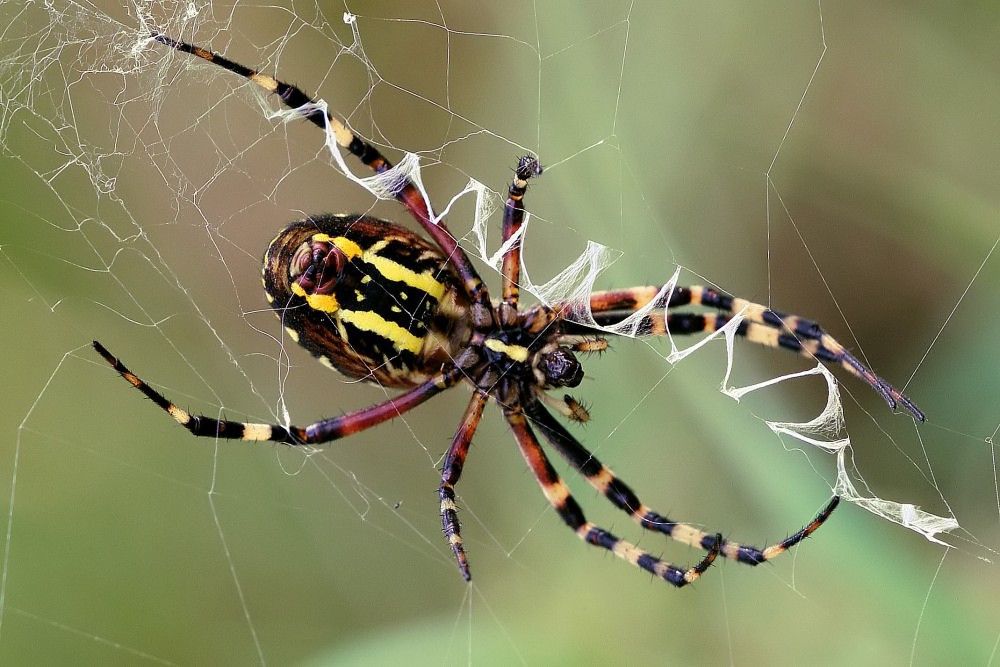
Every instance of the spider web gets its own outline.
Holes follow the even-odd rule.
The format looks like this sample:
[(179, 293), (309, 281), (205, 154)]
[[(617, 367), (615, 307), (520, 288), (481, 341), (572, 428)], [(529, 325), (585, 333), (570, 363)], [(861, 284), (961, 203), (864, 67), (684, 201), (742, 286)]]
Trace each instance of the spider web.
[[(833, 661), (990, 662), (998, 653), (995, 553), (1000, 506), (993, 439), (1000, 426), (993, 336), (998, 288), (994, 131), (984, 120), (996, 106), (995, 46), (986, 29), (996, 17), (790, 3), (682, 7), (629, 2), (519, 4), (470, 9), (462, 3), (269, 4), (0, 2), (0, 139), (6, 221), (0, 234), (8, 357), (4, 400), (10, 487), (0, 593), (0, 655), (8, 662), (383, 662), (627, 662), (663, 660), (663, 632), (679, 660), (760, 662), (775, 655), (821, 655)], [(458, 491), (474, 580), (463, 586), (439, 530), (436, 471), (468, 394), (451, 391), (411, 415), (315, 452), (191, 439), (123, 383), (88, 348), (94, 337), (183, 408), (234, 419), (302, 423), (374, 403), (390, 393), (333, 375), (284, 338), (259, 292), (259, 253), (281, 224), (312, 213), (352, 211), (408, 222), (377, 181), (324, 145), (324, 137), (238, 77), (148, 42), (153, 29), (211, 48), (314, 93), (421, 185), (495, 286), (501, 198), (518, 155), (537, 152), (547, 171), (528, 191), (524, 289), (540, 301), (585, 297), (591, 290), (642, 284), (699, 283), (816, 319), (928, 412), (924, 426), (891, 412), (862, 384), (790, 354), (757, 349), (725, 332), (708, 340), (613, 340), (613, 352), (585, 361), (589, 379), (578, 391), (595, 418), (574, 433), (653, 507), (731, 538), (764, 545), (799, 527), (835, 492), (852, 498), (811, 541), (762, 569), (718, 562), (692, 590), (674, 591), (574, 539), (547, 506), (496, 415), (483, 419)], [(568, 470), (559, 468), (592, 519), (679, 563), (699, 555), (636, 530)]]

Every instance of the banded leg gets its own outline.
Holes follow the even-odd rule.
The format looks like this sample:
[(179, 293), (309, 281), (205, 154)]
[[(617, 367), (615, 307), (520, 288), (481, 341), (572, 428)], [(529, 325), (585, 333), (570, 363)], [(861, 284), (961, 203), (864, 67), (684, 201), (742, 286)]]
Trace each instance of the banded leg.
[[(520, 160), (508, 192), (508, 198), (505, 204), (502, 229), (502, 243), (505, 244), (520, 230), (523, 223), (525, 211), (523, 199), (528, 186), (528, 179), (543, 172), (541, 166), (532, 156), (524, 156)], [(518, 307), (521, 241), (520, 237), (504, 255), (502, 269), (502, 301), (510, 311), (516, 311)]]
[(450, 545), (462, 575), (466, 581), (472, 580), (467, 557), (462, 542), (454, 488), (461, 476), (473, 435), (477, 427), (489, 395), (475, 390), (446, 455), (442, 470), (441, 482), (439, 488), (440, 510), (444, 534)]
[(552, 466), (527, 422), (525, 415), (519, 406), (500, 406), (515, 436), (522, 454), (535, 476), (549, 502), (566, 524), (572, 528), (579, 538), (590, 544), (606, 549), (618, 557), (678, 587), (683, 586), (696, 580), (712, 563), (720, 552), (722, 541), (721, 535), (716, 535), (705, 557), (695, 566), (685, 569), (679, 568), (650, 554), (632, 543), (620, 538), (586, 520), (582, 510)]
[[(156, 32), (150, 34), (150, 38), (173, 49), (196, 56), (245, 78), (278, 97), (290, 109), (299, 111), (302, 117), (332, 134), (338, 145), (356, 157), (377, 174), (383, 174), (392, 168), (392, 164), (373, 146), (357, 136), (344, 124), (327, 112), (322, 112), (313, 99), (297, 87), (280, 81), (234, 62), (221, 55), (191, 44), (173, 39)], [(417, 188), (409, 178), (399, 180), (393, 195), (403, 205), (444, 252), (455, 270), (472, 302), (490, 308), (490, 298), (487, 290), (475, 269), (464, 253), (459, 251), (457, 242), (442, 220), (435, 222), (433, 213)]]
[(256, 441), (271, 441), (295, 446), (318, 444), (335, 440), (354, 434), (403, 414), (460, 381), (463, 376), (461, 369), (452, 367), (408, 391), (387, 401), (334, 418), (325, 419), (303, 427), (238, 422), (218, 419), (202, 415), (193, 415), (174, 404), (133, 373), (97, 341), (93, 341), (94, 348), (121, 376), (195, 436)]
[[(840, 366), (872, 387), (893, 410), (900, 404), (919, 421), (925, 421), (925, 415), (911, 400), (850, 353), (815, 322), (798, 316), (774, 311), (760, 304), (723, 294), (712, 288), (699, 286), (682, 287), (674, 287), (667, 304), (656, 304), (656, 314), (648, 316), (639, 328), (643, 335), (663, 336), (668, 332), (673, 335), (716, 331), (730, 321), (732, 316), (742, 311), (744, 320), (736, 332), (751, 342), (769, 347), (790, 349), (809, 357)], [(590, 304), (595, 322), (604, 326), (616, 323), (653, 301), (662, 287), (644, 286), (625, 290), (596, 292), (591, 295)], [(670, 313), (664, 319), (661, 308), (673, 308), (685, 305), (699, 305), (722, 310), (721, 314)]]
[(810, 523), (786, 539), (762, 549), (754, 546), (740, 544), (703, 531), (685, 523), (678, 523), (644, 505), (630, 488), (571, 435), (538, 401), (525, 407), (525, 413), (535, 424), (550, 443), (597, 491), (601, 493), (614, 505), (625, 512), (644, 529), (661, 533), (679, 542), (710, 551), (718, 547), (722, 556), (751, 565), (755, 565), (771, 559), (794, 546), (810, 535), (824, 523), (839, 503), (839, 497), (835, 496)]

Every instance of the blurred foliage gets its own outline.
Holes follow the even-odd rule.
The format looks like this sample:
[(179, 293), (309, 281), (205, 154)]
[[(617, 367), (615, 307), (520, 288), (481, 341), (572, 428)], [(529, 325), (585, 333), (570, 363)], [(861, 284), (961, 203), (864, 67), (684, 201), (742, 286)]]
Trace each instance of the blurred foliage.
[[(79, 19), (57, 3), (0, 4), (11, 28), (0, 47), (2, 103), (0, 282), (7, 311), (0, 324), (8, 352), (2, 392), (3, 470), (11, 485), (0, 652), (3, 663), (629, 664), (986, 664), (997, 660), (998, 604), (996, 465), (990, 439), (1000, 424), (996, 339), (1000, 71), (997, 11), (987, 4), (956, 10), (936, 3), (506, 3), (470, 8), (464, 3), (352, 3), (368, 68), (358, 62), (339, 8), (324, 17), (313, 3), (224, 6), (195, 2), (199, 17), (178, 34), (314, 91), (381, 145), (422, 152), (425, 184), (440, 209), (470, 176), (501, 192), (519, 153), (535, 151), (549, 168), (527, 195), (533, 217), (526, 260), (532, 280), (544, 283), (594, 239), (624, 253), (599, 279), (598, 288), (662, 282), (681, 264), (683, 282), (713, 281), (728, 291), (817, 319), (917, 401), (930, 419), (918, 428), (848, 377), (842, 385), (856, 464), (875, 494), (957, 516), (963, 527), (950, 551), (848, 505), (794, 553), (757, 570), (722, 562), (692, 588), (677, 592), (580, 543), (548, 508), (495, 412), (483, 420), (459, 490), (475, 583), (463, 585), (439, 532), (435, 471), (468, 394), (458, 390), (408, 417), (307, 457), (284, 449), (194, 441), (101, 365), (87, 346), (97, 337), (137, 372), (191, 410), (270, 420), (286, 405), (298, 424), (372, 403), (385, 393), (345, 382), (292, 348), (279, 368), (279, 329), (260, 295), (258, 255), (282, 222), (317, 211), (366, 211), (403, 221), (406, 216), (337, 175), (319, 150), (313, 126), (266, 119), (250, 88), (203, 65), (143, 49), (141, 72), (126, 72), (139, 29), (125, 6), (99, 1)], [(576, 432), (649, 503), (673, 516), (754, 544), (783, 538), (825, 504), (836, 473), (831, 459), (774, 437), (760, 419), (810, 418), (824, 403), (822, 382), (795, 382), (737, 404), (718, 393), (726, 358), (717, 343), (670, 370), (666, 345), (616, 340), (612, 352), (591, 361), (579, 397), (592, 406), (593, 422)], [(791, 355), (739, 346), (734, 384), (746, 384), (808, 366)], [(565, 470), (589, 517), (638, 538), (627, 519)], [(66, 136), (108, 149), (98, 163), (116, 180), (99, 194), (94, 186)], [(682, 563), (700, 556), (646, 534), (639, 544)], [(49, 11), (60, 11), (73, 36), (54, 53)], [(51, 124), (15, 104), (30, 98), (35, 109), (73, 112)], [(466, 234), (471, 210), (463, 204), (449, 218), (453, 230)], [(189, 3), (156, 3), (146, 9), (180, 14)], [(178, 19), (153, 15), (164, 30), (182, 30)]]

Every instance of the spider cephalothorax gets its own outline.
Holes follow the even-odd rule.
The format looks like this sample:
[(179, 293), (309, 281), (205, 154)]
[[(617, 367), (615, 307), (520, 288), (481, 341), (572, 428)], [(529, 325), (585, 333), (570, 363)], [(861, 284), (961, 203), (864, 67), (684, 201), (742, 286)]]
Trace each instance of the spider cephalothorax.
[(499, 401), (506, 402), (533, 397), (547, 389), (578, 386), (583, 379), (583, 370), (561, 329), (558, 315), (548, 308), (537, 306), (520, 313), (511, 326), (486, 332), (476, 331), (472, 343), (459, 359), (459, 365), (466, 369), (479, 389), (495, 393)]
[[(830, 515), (840, 499), (835, 495), (811, 522), (787, 538), (761, 550), (668, 518), (645, 506), (625, 483), (592, 455), (546, 408), (551, 407), (571, 421), (586, 421), (588, 411), (570, 396), (552, 397), (549, 390), (580, 385), (584, 373), (576, 354), (605, 350), (604, 331), (571, 320), (565, 313), (578, 311), (579, 303), (519, 307), (520, 235), (528, 180), (542, 171), (534, 157), (524, 157), (516, 167), (504, 210), (502, 240), (506, 246), (501, 273), (501, 298), (495, 302), (467, 256), (410, 179), (397, 176), (393, 193), (432, 241), (392, 223), (362, 215), (319, 215), (285, 226), (265, 252), (262, 277), (267, 297), (289, 336), (325, 364), (351, 377), (406, 391), (380, 404), (304, 426), (236, 422), (187, 413), (150, 387), (95, 341), (95, 349), (128, 381), (195, 435), (311, 446), (345, 437), (401, 415), (458, 383), (472, 387), (472, 397), (443, 460), (438, 492), (443, 529), (464, 578), (472, 577), (460, 534), (455, 489), (486, 402), (495, 400), (510, 427), (522, 455), (554, 510), (579, 537), (679, 587), (696, 580), (719, 555), (753, 565), (773, 558), (812, 534)], [(901, 405), (920, 422), (925, 416), (911, 401), (868, 368), (814, 322), (698, 286), (641, 286), (593, 293), (586, 304), (597, 326), (612, 326), (644, 310), (637, 332), (647, 336), (680, 335), (717, 331), (739, 315), (736, 334), (761, 345), (792, 350), (842, 368), (873, 387), (892, 408)], [(697, 564), (684, 568), (671, 564), (589, 522), (541, 448), (535, 430), (598, 491), (642, 527), (707, 552)], [(202, 48), (153, 33), (155, 41), (206, 60), (253, 81), (325, 131), (341, 147), (380, 175), (392, 168), (378, 150), (354, 134), (299, 89), (249, 69)], [(670, 309), (691, 305), (707, 307), (715, 312), (675, 312)]]

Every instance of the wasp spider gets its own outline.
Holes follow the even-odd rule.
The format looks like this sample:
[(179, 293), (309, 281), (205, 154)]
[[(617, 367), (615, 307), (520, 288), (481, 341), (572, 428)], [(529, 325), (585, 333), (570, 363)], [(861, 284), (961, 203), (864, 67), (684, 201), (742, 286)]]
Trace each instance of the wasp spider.
[[(127, 380), (196, 436), (275, 442), (294, 446), (315, 445), (343, 438), (403, 414), (454, 385), (467, 384), (472, 395), (444, 459), (438, 493), (443, 529), (463, 578), (472, 578), (461, 536), (455, 492), (475, 432), (487, 401), (495, 401), (512, 431), (522, 455), (552, 507), (578, 537), (678, 587), (694, 582), (720, 555), (753, 566), (776, 557), (816, 531), (840, 501), (835, 495), (817, 516), (790, 537), (765, 548), (740, 544), (662, 515), (641, 502), (633, 490), (591, 454), (551, 413), (549, 407), (571, 421), (587, 421), (587, 410), (570, 396), (550, 397), (549, 390), (578, 386), (585, 374), (576, 356), (606, 349), (605, 334), (566, 318), (570, 304), (519, 306), (520, 245), (515, 241), (503, 256), (500, 299), (494, 301), (465, 253), (410, 180), (402, 177), (393, 193), (431, 240), (392, 223), (364, 215), (318, 215), (287, 225), (271, 242), (264, 255), (262, 277), (267, 298), (289, 336), (325, 364), (348, 376), (403, 391), (399, 395), (379, 404), (305, 426), (242, 423), (187, 413), (149, 386), (95, 340), (95, 349)], [(841, 367), (874, 388), (893, 409), (900, 404), (921, 422), (925, 417), (911, 401), (869, 369), (815, 323), (700, 286), (676, 287), (645, 286), (592, 293), (588, 304), (598, 325), (614, 325), (643, 307), (654, 306), (641, 325), (641, 334), (659, 336), (715, 331), (742, 313), (737, 334), (760, 345), (785, 348)], [(694, 566), (678, 567), (588, 521), (541, 447), (536, 431), (598, 491), (646, 530), (657, 532), (707, 552)], [(392, 167), (380, 152), (319, 106), (299, 89), (201, 48), (154, 33), (151, 40), (203, 59), (254, 82), (333, 137), (338, 145), (380, 175)], [(503, 214), (502, 242), (515, 238), (525, 218), (524, 197), (530, 179), (543, 171), (534, 157), (523, 157), (516, 168)], [(676, 306), (706, 306), (715, 313), (671, 312)]]

